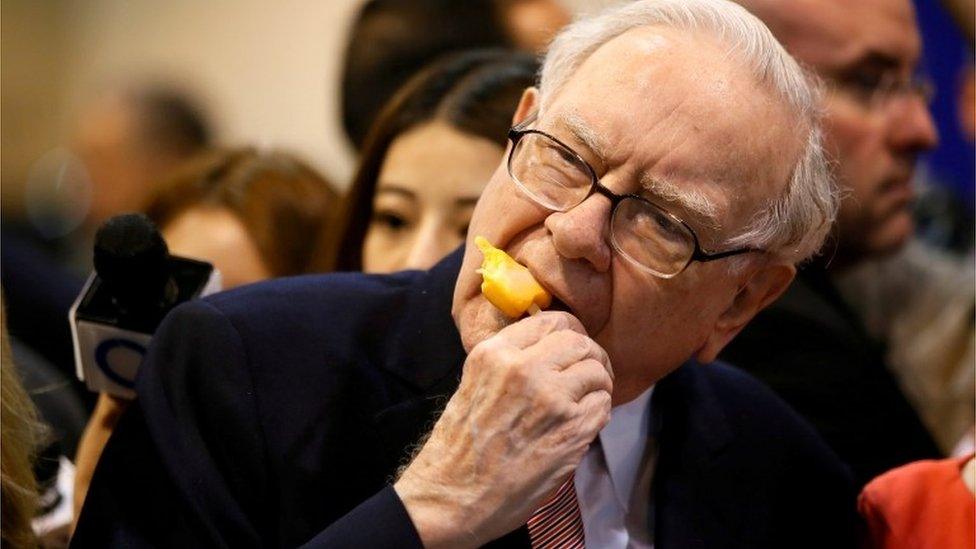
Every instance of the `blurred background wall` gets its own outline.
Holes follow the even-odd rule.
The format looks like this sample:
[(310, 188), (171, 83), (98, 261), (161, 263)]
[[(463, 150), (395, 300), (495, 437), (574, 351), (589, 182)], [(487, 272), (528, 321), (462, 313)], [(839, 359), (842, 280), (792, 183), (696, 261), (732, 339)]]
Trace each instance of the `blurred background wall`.
[(46, 2), (17, 1), (0, 3), (0, 192), (0, 199), (5, 213), (20, 207), (23, 185), (31, 164), (59, 141), (64, 131), (63, 79), (65, 66), (64, 59), (67, 26), (64, 14), (67, 3), (61, 0)]

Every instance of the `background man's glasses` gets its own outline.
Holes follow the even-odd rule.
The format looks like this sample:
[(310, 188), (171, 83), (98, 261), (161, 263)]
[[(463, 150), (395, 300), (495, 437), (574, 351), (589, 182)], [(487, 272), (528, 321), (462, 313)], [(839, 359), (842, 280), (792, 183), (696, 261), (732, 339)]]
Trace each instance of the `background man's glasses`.
[(710, 261), (758, 250), (754, 248), (743, 248), (711, 254), (701, 249), (697, 235), (686, 223), (671, 213), (642, 197), (634, 194), (618, 195), (600, 184), (595, 171), (581, 156), (556, 138), (544, 132), (525, 128), (535, 120), (534, 116), (508, 131), (512, 146), (508, 160), (508, 172), (520, 190), (537, 203), (548, 209), (564, 212), (576, 207), (594, 193), (602, 194), (611, 201), (612, 207), (610, 231), (612, 245), (617, 252), (644, 271), (661, 278), (670, 278), (680, 273), (693, 261)]
[(868, 110), (880, 112), (905, 99), (918, 99), (929, 105), (935, 95), (935, 87), (929, 79), (921, 75), (915, 75), (908, 78), (901, 77), (891, 72), (878, 73), (874, 71), (857, 71), (848, 75), (830, 78), (836, 87), (854, 99), (859, 104)]

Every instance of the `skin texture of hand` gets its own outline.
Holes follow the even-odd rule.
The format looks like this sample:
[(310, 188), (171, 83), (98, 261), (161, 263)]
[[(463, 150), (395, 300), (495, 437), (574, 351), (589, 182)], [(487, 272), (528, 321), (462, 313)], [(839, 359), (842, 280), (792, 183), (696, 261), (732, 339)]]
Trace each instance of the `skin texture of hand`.
[(459, 389), (450, 400), (423, 447), (394, 485), (426, 547), (476, 547), (518, 528), (560, 486), (575, 469), (598, 432), (609, 422), (613, 376), (608, 354), (587, 335), (580, 321), (565, 312), (543, 312), (512, 324), (474, 347), (466, 360)]

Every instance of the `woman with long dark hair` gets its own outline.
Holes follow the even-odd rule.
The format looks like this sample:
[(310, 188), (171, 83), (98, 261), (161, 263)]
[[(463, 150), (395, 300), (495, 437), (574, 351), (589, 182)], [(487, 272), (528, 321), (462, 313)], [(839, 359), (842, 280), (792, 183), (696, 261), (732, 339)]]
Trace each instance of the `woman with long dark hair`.
[(404, 269), (429, 267), (463, 241), (473, 206), (504, 154), (508, 127), (523, 90), (533, 85), (539, 64), (531, 55), (498, 50), (473, 50), (442, 58), (413, 77), (388, 103), (367, 136), (358, 170), (347, 197), (339, 228), (335, 264), (337, 270), (364, 270), (368, 272), (387, 272)]

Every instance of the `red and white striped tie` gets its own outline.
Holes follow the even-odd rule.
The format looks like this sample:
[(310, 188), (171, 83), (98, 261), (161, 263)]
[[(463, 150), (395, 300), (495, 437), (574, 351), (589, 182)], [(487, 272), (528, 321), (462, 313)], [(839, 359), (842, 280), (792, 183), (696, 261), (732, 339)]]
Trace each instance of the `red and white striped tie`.
[(527, 523), (531, 545), (533, 549), (585, 549), (583, 522), (574, 484), (574, 475), (571, 475), (567, 481), (558, 489), (554, 497), (536, 511), (530, 518)]

